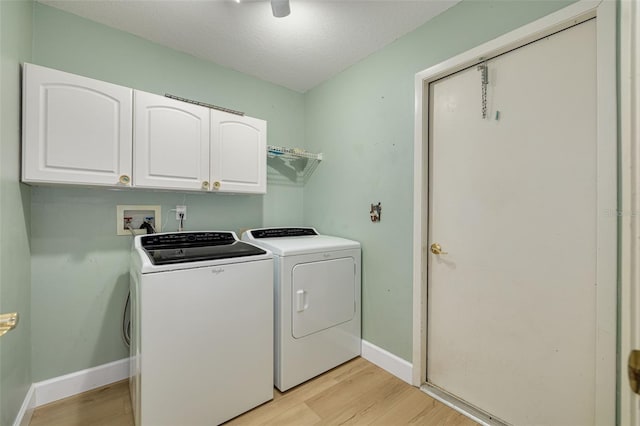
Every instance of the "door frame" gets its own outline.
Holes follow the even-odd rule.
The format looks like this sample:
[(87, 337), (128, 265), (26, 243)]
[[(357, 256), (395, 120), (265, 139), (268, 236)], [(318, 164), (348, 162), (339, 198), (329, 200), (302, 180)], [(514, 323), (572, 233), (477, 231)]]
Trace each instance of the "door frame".
[(632, 393), (624, 373), (628, 354), (633, 349), (640, 349), (640, 271), (640, 174), (640, 120), (638, 116), (640, 109), (640, 5), (632, 1), (621, 1), (620, 6), (620, 174), (620, 191), (622, 195), (619, 206), (620, 232), (620, 362), (621, 369), (620, 386), (620, 425), (640, 426), (640, 412), (638, 408), (638, 396)]
[[(597, 81), (597, 205), (598, 209), (597, 260), (596, 323), (596, 395), (595, 414), (596, 424), (610, 424), (616, 415), (617, 361), (618, 233), (618, 157), (616, 53), (616, 2), (609, 0), (594, 1), (582, 0), (418, 73), (415, 77), (414, 179), (413, 286), (413, 332), (412, 383), (416, 386), (427, 385), (427, 310), (428, 202), (428, 171), (429, 97), (429, 83), (483, 61), (592, 18), (596, 17)], [(470, 415), (469, 409), (454, 399), (431, 394), (453, 408)]]

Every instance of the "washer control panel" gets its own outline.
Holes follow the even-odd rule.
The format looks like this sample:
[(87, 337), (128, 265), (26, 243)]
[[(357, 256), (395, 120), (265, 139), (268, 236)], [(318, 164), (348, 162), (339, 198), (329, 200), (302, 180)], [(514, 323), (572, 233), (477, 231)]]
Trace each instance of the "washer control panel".
[(143, 248), (148, 249), (156, 249), (168, 247), (181, 247), (231, 244), (238, 240), (232, 232), (181, 232), (179, 233), (151, 234), (141, 237), (141, 243)]

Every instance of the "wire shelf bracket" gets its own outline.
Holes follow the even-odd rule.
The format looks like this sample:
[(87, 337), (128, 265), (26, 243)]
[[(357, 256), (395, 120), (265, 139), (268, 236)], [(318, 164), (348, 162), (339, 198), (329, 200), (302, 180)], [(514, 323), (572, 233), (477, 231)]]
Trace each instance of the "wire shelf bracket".
[(307, 182), (309, 178), (323, 158), (323, 153), (312, 153), (299, 148), (291, 148), (269, 145), (267, 145), (267, 154), (268, 179), (275, 183), (299, 184), (303, 184)]

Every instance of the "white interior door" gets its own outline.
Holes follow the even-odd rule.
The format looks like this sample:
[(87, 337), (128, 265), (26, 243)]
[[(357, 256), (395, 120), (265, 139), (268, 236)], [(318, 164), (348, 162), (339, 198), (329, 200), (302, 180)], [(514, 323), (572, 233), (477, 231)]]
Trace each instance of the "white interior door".
[(596, 77), (595, 20), (589, 21), (488, 61), (487, 117), (483, 119), (481, 73), (475, 66), (430, 84), (429, 244), (439, 243), (446, 254), (430, 254), (428, 263), (427, 342), (427, 378), (430, 383), (507, 422), (519, 425), (589, 425), (595, 423), (596, 350), (597, 214)]

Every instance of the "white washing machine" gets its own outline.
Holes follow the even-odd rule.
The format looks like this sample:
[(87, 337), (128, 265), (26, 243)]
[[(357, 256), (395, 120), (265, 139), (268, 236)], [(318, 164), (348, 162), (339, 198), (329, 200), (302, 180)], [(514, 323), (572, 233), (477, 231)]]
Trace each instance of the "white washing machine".
[(360, 242), (320, 234), (313, 228), (292, 228), (267, 228), (250, 230), (243, 233), (242, 239), (274, 252), (275, 340), (274, 378), (275, 386), (283, 392), (361, 354), (361, 253)]
[(234, 232), (182, 232), (135, 236), (131, 259), (131, 370), (130, 385), (136, 425), (158, 426), (167, 425), (199, 426), (220, 424), (273, 398), (273, 258), (268, 251), (238, 240)]

